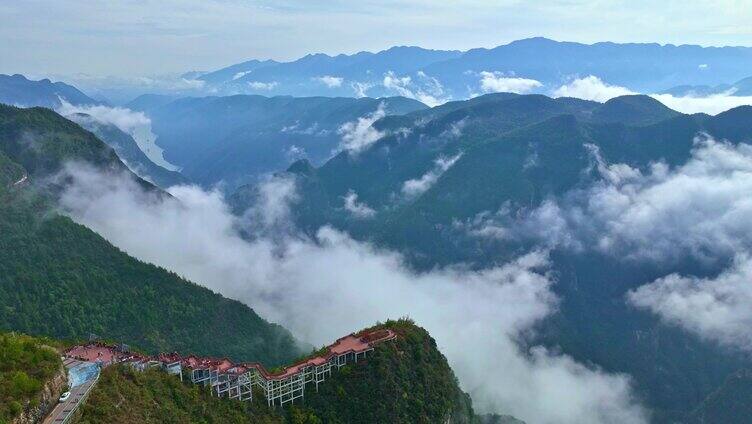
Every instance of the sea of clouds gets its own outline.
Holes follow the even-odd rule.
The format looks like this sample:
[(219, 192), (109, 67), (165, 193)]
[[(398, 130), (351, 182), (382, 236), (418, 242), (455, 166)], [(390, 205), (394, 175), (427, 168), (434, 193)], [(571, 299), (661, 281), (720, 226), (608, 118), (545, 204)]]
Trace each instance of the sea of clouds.
[[(261, 186), (261, 202), (240, 217), (231, 214), (221, 193), (188, 186), (170, 188), (170, 199), (145, 192), (126, 175), (104, 175), (85, 166), (70, 164), (65, 173), (74, 181), (61, 198), (61, 206), (73, 219), (93, 229), (133, 256), (166, 268), (250, 306), (266, 318), (286, 326), (300, 339), (319, 345), (381, 320), (409, 316), (430, 331), (460, 379), (462, 387), (470, 392), (478, 410), (504, 412), (535, 423), (646, 423), (648, 414), (634, 396), (629, 376), (604, 372), (593, 365), (580, 364), (567, 355), (525, 343), (539, 322), (556, 311), (558, 299), (551, 289), (556, 283), (546, 249), (533, 250), (507, 263), (489, 269), (473, 271), (458, 266), (417, 273), (409, 268), (400, 254), (377, 248), (330, 227), (323, 227), (312, 237), (301, 234), (291, 223), (290, 215), (297, 198), (295, 179), (272, 177)], [(241, 237), (241, 230), (253, 234), (250, 239)]]
[(508, 207), (492, 213), (485, 211), (460, 227), (475, 237), (514, 241), (531, 241), (536, 245), (585, 253), (598, 253), (634, 263), (671, 264), (690, 258), (702, 267), (722, 270), (713, 276), (697, 276), (672, 273), (654, 281), (647, 281), (640, 287), (625, 294), (625, 302), (653, 313), (671, 325), (677, 325), (702, 338), (737, 349), (752, 351), (752, 289), (749, 283), (752, 271), (752, 223), (748, 218), (752, 211), (752, 146), (742, 143), (736, 145), (701, 135), (696, 138), (690, 159), (684, 164), (673, 168), (660, 161), (653, 163), (646, 172), (623, 164), (608, 164), (595, 146), (588, 146), (595, 166), (601, 178), (585, 189), (576, 190), (561, 198), (545, 200), (541, 206), (530, 210), (512, 213)]
[[(145, 192), (126, 175), (104, 175), (85, 166), (70, 163), (65, 172), (72, 182), (60, 202), (65, 212), (135, 257), (164, 267), (254, 308), (263, 317), (282, 324), (304, 341), (320, 345), (381, 320), (410, 316), (430, 331), (480, 411), (507, 413), (534, 423), (647, 423), (650, 414), (635, 396), (629, 375), (605, 372), (593, 364), (580, 364), (567, 355), (529, 343), (539, 323), (557, 311), (556, 279), (548, 253), (552, 248), (612, 255), (628, 261), (665, 262), (691, 257), (702, 263), (725, 267), (717, 275), (702, 277), (672, 273), (625, 293), (624, 301), (706, 340), (740, 349), (752, 350), (752, 290), (747, 283), (752, 275), (752, 228), (746, 219), (752, 211), (752, 147), (698, 135), (689, 161), (673, 168), (659, 161), (642, 170), (620, 163), (608, 163), (595, 145), (583, 145), (601, 179), (522, 213), (507, 210), (487, 211), (460, 226), (472, 237), (533, 241), (534, 248), (503, 265), (475, 271), (458, 265), (416, 274), (400, 253), (381, 249), (325, 225), (312, 236), (297, 231), (290, 216), (299, 197), (293, 177), (270, 177), (258, 187), (261, 201), (241, 217), (231, 214), (222, 193), (188, 186), (170, 188), (171, 199)], [(386, 73), (382, 84), (396, 93), (436, 106), (451, 98), (439, 81), (423, 73), (408, 77)], [(703, 97), (650, 94), (656, 99), (679, 112), (716, 114), (735, 106), (752, 103), (752, 99), (726, 93)], [(573, 80), (550, 91), (554, 97), (573, 97), (604, 102), (614, 97), (636, 93), (591, 75)], [(340, 128), (341, 149), (357, 155), (385, 135), (372, 125), (386, 114), (383, 107)], [(480, 92), (507, 91), (525, 93), (545, 88), (539, 81), (495, 72), (482, 72), (478, 74)], [(107, 107), (74, 108), (64, 105), (66, 113), (84, 112), (131, 132), (147, 123), (138, 115)], [(415, 197), (430, 187), (462, 156), (439, 157), (424, 175), (404, 182), (402, 196)], [(371, 219), (379, 213), (350, 192), (342, 198), (345, 210), (358, 219)], [(334, 88), (344, 84), (340, 77), (324, 76), (317, 82)], [(460, 137), (463, 126), (458, 123), (445, 137)]]

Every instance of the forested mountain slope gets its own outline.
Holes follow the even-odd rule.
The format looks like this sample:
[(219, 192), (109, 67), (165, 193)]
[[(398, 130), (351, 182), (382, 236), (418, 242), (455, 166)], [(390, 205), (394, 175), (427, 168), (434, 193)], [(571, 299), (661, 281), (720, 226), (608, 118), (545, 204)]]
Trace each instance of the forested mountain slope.
[(745, 422), (752, 414), (752, 372), (748, 369), (742, 369), (730, 375), (722, 385), (707, 397), (697, 409), (693, 412), (689, 421), (694, 424), (729, 423)]
[[(44, 390), (46, 386), (50, 390), (61, 390), (64, 386), (63, 364), (57, 352), (50, 340), (46, 340), (13, 333), (0, 333), (0, 423), (4, 424), (18, 418), (28, 411), (27, 419), (33, 418), (31, 411), (36, 408), (44, 408), (48, 406), (44, 404)], [(58, 393), (52, 393), (52, 402), (56, 402)], [(59, 380), (56, 385), (48, 384), (52, 379)]]
[[(733, 144), (752, 140), (752, 108), (742, 107), (715, 116), (679, 114), (645, 96), (620, 97), (603, 104), (562, 98), (497, 94), (385, 119), (373, 124), (387, 134), (361, 153), (343, 152), (318, 168), (302, 161), (290, 167), (300, 194), (294, 210), (298, 224), (311, 232), (328, 223), (360, 238), (404, 253), (417, 270), (462, 263), (479, 269), (503, 262), (531, 249), (549, 250), (556, 282), (553, 288), (561, 300), (559, 311), (541, 325), (536, 340), (574, 356), (578, 361), (598, 364), (608, 371), (628, 373), (658, 421), (686, 419), (689, 413), (738, 369), (752, 365), (742, 352), (704, 340), (675, 326), (662, 324), (659, 318), (626, 302), (628, 291), (672, 273), (705, 276), (718, 274), (725, 262), (707, 263), (677, 252), (671, 261), (637, 260), (591, 244), (589, 231), (605, 231), (609, 228), (589, 227), (588, 207), (592, 191), (629, 197), (619, 188), (631, 182), (636, 188), (691, 160), (707, 160), (696, 156), (705, 134)], [(255, 188), (242, 187), (231, 200), (240, 213), (255, 201)]]
[[(414, 100), (398, 97), (381, 99), (312, 97), (308, 98), (245, 96), (183, 98), (161, 105), (157, 101), (145, 111), (152, 120), (152, 131), (158, 136), (157, 144), (165, 150), (165, 159), (182, 167), (182, 173), (191, 180), (206, 186), (222, 181), (231, 187), (254, 180), (260, 175), (286, 168), (293, 161), (304, 156), (317, 164), (330, 157), (341, 142), (340, 128), (344, 124), (372, 114), (401, 114), (425, 108), (423, 104)], [(147, 101), (144, 106), (153, 104)]]
[(220, 399), (209, 395), (206, 389), (180, 382), (177, 378), (158, 371), (134, 372), (122, 367), (110, 368), (106, 370), (83, 409), (79, 423), (183, 423), (187, 422), (258, 423), (426, 423), (478, 423), (479, 418), (474, 415), (470, 398), (459, 389), (456, 379), (445, 358), (437, 349), (435, 342), (426, 331), (405, 320), (380, 325), (398, 333), (398, 339), (380, 344), (367, 357), (333, 372), (331, 378), (320, 384), (318, 392), (310, 387), (303, 400), (272, 410), (268, 408), (261, 393), (256, 391), (253, 403), (242, 403), (236, 400)]
[(30, 80), (22, 75), (4, 75), (0, 74), (0, 103), (8, 104), (25, 107), (32, 106), (41, 106), (51, 108), (55, 108), (61, 105), (61, 98), (74, 105), (92, 105), (101, 103), (91, 98), (73, 86), (60, 82), (52, 82), (48, 79), (36, 81)]
[[(68, 160), (86, 164), (120, 176), (128, 171), (111, 148), (77, 125), (44, 108), (22, 109), (0, 106), (0, 165), (6, 181), (12, 181), (28, 172), (28, 183), (16, 185), (0, 184), (0, 329), (68, 339), (84, 338), (93, 333), (127, 343), (150, 352), (173, 350), (211, 355), (223, 355), (274, 364), (284, 362), (298, 355), (296, 344), (288, 331), (265, 321), (240, 302), (229, 300), (163, 269), (137, 260), (117, 249), (96, 233), (54, 212), (54, 201), (38, 184), (54, 176)], [(148, 183), (140, 181), (158, 196), (160, 192)]]
[(133, 137), (112, 124), (100, 122), (86, 114), (77, 114), (70, 118), (86, 129), (90, 131), (114, 149), (120, 159), (136, 174), (162, 188), (167, 188), (176, 185), (187, 184), (188, 180), (178, 172), (165, 169), (153, 163), (141, 150)]

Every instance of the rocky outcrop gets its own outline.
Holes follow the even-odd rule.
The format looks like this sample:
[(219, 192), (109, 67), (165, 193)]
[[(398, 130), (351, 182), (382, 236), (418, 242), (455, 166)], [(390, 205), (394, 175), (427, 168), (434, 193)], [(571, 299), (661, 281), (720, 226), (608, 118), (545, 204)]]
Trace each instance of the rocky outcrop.
[(32, 424), (41, 423), (45, 417), (54, 407), (57, 403), (60, 396), (66, 389), (68, 383), (65, 368), (61, 365), (57, 373), (46, 383), (37, 397), (26, 404), (22, 413), (11, 421), (11, 424)]

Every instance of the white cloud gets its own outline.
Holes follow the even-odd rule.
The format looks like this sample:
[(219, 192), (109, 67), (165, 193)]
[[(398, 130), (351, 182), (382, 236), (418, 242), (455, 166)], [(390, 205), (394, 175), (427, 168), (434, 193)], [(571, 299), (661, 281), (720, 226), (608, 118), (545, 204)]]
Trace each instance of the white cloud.
[(272, 90), (278, 86), (278, 84), (276, 81), (270, 82), (251, 81), (247, 83), (252, 89), (259, 90), (269, 91)]
[[(577, 363), (567, 356), (536, 347), (519, 346), (519, 339), (556, 308), (557, 299), (550, 289), (552, 282), (546, 253), (535, 251), (492, 269), (470, 271), (459, 268), (448, 268), (417, 274), (405, 266), (401, 256), (352, 239), (345, 234), (324, 226), (313, 239), (293, 232), (277, 240), (261, 235), (248, 242), (240, 237), (236, 228), (246, 225), (230, 214), (219, 192), (206, 192), (194, 187), (171, 188), (172, 199), (145, 193), (129, 179), (101, 175), (79, 167), (67, 168), (73, 184), (62, 194), (61, 203), (75, 220), (94, 229), (121, 248), (140, 259), (156, 263), (233, 298), (246, 302), (262, 315), (284, 325), (301, 338), (319, 345), (377, 321), (409, 315), (430, 331), (455, 370), (464, 388), (472, 393), (477, 410), (509, 413), (534, 423), (646, 423), (646, 413), (632, 397), (629, 378)], [(248, 214), (279, 225), (280, 219), (290, 213), (279, 199), (290, 198), (290, 182), (269, 181), (273, 188), (259, 191), (270, 198), (271, 212)], [(269, 199), (262, 199), (258, 207), (265, 209)]]
[(451, 123), (449, 127), (442, 132), (440, 136), (448, 138), (458, 138), (462, 136), (462, 132), (467, 123), (467, 117), (465, 117), (460, 120)]
[(179, 91), (200, 89), (204, 87), (206, 82), (202, 80), (182, 77), (176, 74), (168, 74), (141, 76), (126, 77), (110, 76), (98, 76), (82, 73), (77, 73), (66, 77), (59, 77), (73, 82), (79, 85), (96, 88), (112, 88), (135, 87), (151, 90)]
[(367, 97), (367, 91), (373, 87), (373, 83), (359, 82), (351, 82), (351, 86), (356, 97), (358, 98)]
[(646, 260), (658, 263), (680, 260), (689, 256), (707, 264), (717, 264), (737, 253), (752, 250), (752, 223), (744, 217), (752, 215), (752, 146), (746, 144), (732, 145), (701, 136), (695, 142), (691, 157), (686, 164), (672, 169), (662, 162), (653, 163), (646, 172), (621, 164), (608, 164), (594, 146), (585, 146), (593, 156), (593, 165), (602, 179), (584, 189), (573, 191), (559, 199), (548, 199), (538, 208), (517, 211), (508, 205), (497, 212), (480, 214), (469, 222), (455, 224), (478, 236), (495, 236), (506, 240), (531, 239), (545, 246), (557, 246), (572, 249), (593, 249), (628, 260)]
[(353, 190), (349, 190), (347, 195), (343, 197), (344, 201), (344, 208), (354, 217), (358, 219), (368, 219), (374, 217), (376, 213), (376, 211), (363, 202), (358, 202), (358, 195)]
[(469, 222), (454, 225), (474, 236), (505, 241), (530, 240), (539, 245), (584, 252), (592, 250), (628, 261), (670, 265), (692, 260), (707, 272), (722, 271), (711, 277), (674, 274), (667, 275), (628, 293), (627, 300), (635, 306), (649, 310), (667, 322), (681, 327), (705, 339), (752, 352), (752, 241), (752, 196), (752, 146), (745, 144), (734, 145), (702, 137), (696, 139), (691, 158), (683, 165), (672, 168), (663, 163), (653, 163), (646, 173), (625, 164), (608, 164), (595, 146), (586, 146), (594, 158), (593, 168), (603, 179), (584, 189), (575, 191), (559, 200), (549, 199), (536, 209), (516, 211), (507, 204), (497, 212), (480, 214)]
[(596, 186), (589, 191), (585, 213), (604, 225), (596, 243), (602, 251), (629, 252), (630, 256), (646, 257), (659, 260), (690, 254), (699, 259), (712, 259), (723, 257), (752, 245), (752, 226), (744, 217), (752, 212), (752, 204), (748, 195), (752, 189), (752, 146), (742, 144), (735, 146), (700, 137), (696, 142), (691, 159), (684, 165), (672, 170), (662, 163), (653, 164), (648, 174), (643, 175), (636, 170), (625, 171), (626, 165), (609, 167), (609, 171), (619, 176), (607, 176), (608, 183)]
[(686, 96), (678, 97), (668, 94), (652, 94), (651, 96), (672, 109), (688, 114), (703, 113), (714, 115), (739, 106), (746, 105), (752, 105), (752, 96), (734, 96), (732, 91), (716, 94), (705, 96)]
[(97, 121), (114, 125), (122, 131), (132, 136), (143, 153), (155, 164), (169, 170), (179, 170), (179, 168), (166, 161), (163, 155), (163, 151), (156, 143), (156, 137), (151, 130), (151, 120), (142, 112), (136, 112), (126, 108), (112, 107), (101, 105), (73, 105), (61, 98), (61, 106), (57, 109), (58, 113), (75, 121), (75, 114), (86, 114)]
[(307, 153), (304, 148), (296, 145), (289, 146), (289, 148), (285, 150), (285, 156), (287, 157), (288, 161), (293, 162), (307, 157)]
[(372, 127), (372, 124), (386, 115), (384, 103), (382, 101), (375, 112), (359, 118), (355, 121), (345, 123), (337, 130), (343, 139), (338, 147), (342, 150), (346, 150), (353, 154), (356, 154), (366, 149), (385, 134)]
[(509, 204), (503, 205), (495, 214), (488, 211), (480, 213), (467, 222), (455, 222), (454, 227), (459, 230), (467, 232), (471, 236), (485, 239), (501, 241), (526, 241), (531, 240), (540, 246), (565, 248), (575, 251), (581, 251), (587, 244), (581, 239), (591, 234), (585, 230), (580, 230), (581, 222), (589, 223), (588, 218), (582, 210), (576, 207), (569, 209), (564, 208), (553, 200), (546, 200), (538, 207), (531, 210), (522, 210), (514, 213)]
[(429, 76), (421, 71), (417, 72), (418, 82), (409, 76), (398, 77), (394, 72), (389, 71), (384, 75), (383, 82), (383, 86), (388, 90), (394, 91), (401, 96), (417, 100), (431, 107), (442, 104), (450, 100), (450, 96), (446, 96), (442, 85), (436, 78)]
[(430, 188), (441, 176), (445, 172), (459, 160), (462, 155), (462, 152), (452, 157), (439, 157), (434, 162), (434, 167), (419, 178), (408, 180), (404, 182), (401, 190), (404, 196), (408, 198), (414, 198), (422, 194)]
[(480, 83), (481, 90), (486, 93), (493, 92), (509, 92), (521, 94), (527, 93), (536, 88), (542, 87), (543, 84), (536, 80), (517, 77), (509, 77), (500, 72), (495, 72), (483, 71), (479, 74), (481, 78)]
[[(291, 205), (299, 200), (294, 178), (286, 178), (268, 177), (265, 182), (257, 186), (258, 192), (255, 205), (244, 213), (243, 219), (246, 230), (259, 234), (266, 235), (272, 233), (286, 234), (291, 218)], [(219, 193), (213, 192), (209, 194), (215, 197), (219, 196), (220, 204), (222, 199)], [(216, 211), (222, 210), (225, 206), (221, 204)]]
[(589, 152), (601, 177), (611, 184), (617, 186), (621, 185), (623, 183), (636, 180), (642, 177), (642, 175), (640, 171), (625, 164), (608, 164), (601, 155), (600, 148), (596, 145), (587, 143), (589, 144), (584, 144), (585, 149)]
[(235, 74), (232, 78), (232, 80), (236, 80), (241, 78), (248, 74), (249, 74), (253, 71), (242, 71), (244, 72), (239, 72)]
[(600, 102), (604, 102), (612, 98), (625, 95), (638, 94), (626, 88), (613, 85), (609, 85), (596, 76), (591, 75), (586, 77), (574, 80), (569, 83), (558, 88), (553, 93), (553, 97), (572, 97)]
[[(752, 105), (752, 96), (735, 96), (733, 91), (705, 96), (690, 95), (678, 97), (670, 94), (648, 94), (652, 97), (672, 109), (686, 114), (705, 113), (713, 115), (743, 105)], [(572, 97), (603, 102), (618, 96), (640, 94), (623, 87), (608, 84), (597, 77), (591, 75), (585, 78), (577, 79), (566, 85), (561, 86), (553, 92), (553, 97)]]
[(206, 82), (202, 80), (181, 78), (180, 83), (176, 86), (180, 89), (194, 89), (196, 90), (204, 88)]
[[(387, 89), (393, 89), (399, 91), (401, 90), (406, 93), (409, 92), (403, 87), (405, 87), (411, 84), (412, 80), (410, 76), (398, 77), (391, 71), (390, 71), (384, 75), (383, 84)], [(412, 93), (409, 94), (412, 96)]]
[(336, 88), (341, 86), (344, 80), (342, 77), (338, 77), (326, 75), (324, 76), (316, 77), (314, 79), (324, 84), (330, 88)]
[(669, 323), (679, 325), (703, 338), (713, 340), (729, 346), (738, 347), (747, 351), (752, 351), (752, 260), (747, 252), (737, 255), (732, 266), (714, 278), (702, 278), (672, 274), (630, 292), (627, 297), (633, 305), (650, 310)]
[(331, 130), (321, 128), (318, 122), (314, 122), (309, 126), (305, 128), (300, 128), (300, 122), (296, 121), (295, 123), (288, 125), (284, 126), (280, 129), (280, 133), (298, 134), (316, 136), (324, 136), (329, 134)]

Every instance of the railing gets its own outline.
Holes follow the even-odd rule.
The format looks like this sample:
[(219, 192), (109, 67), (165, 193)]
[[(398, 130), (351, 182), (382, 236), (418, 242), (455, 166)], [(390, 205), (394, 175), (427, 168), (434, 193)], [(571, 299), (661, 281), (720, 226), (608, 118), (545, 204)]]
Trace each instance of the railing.
[[(257, 386), (263, 390), (269, 406), (274, 406), (277, 402), (281, 405), (304, 396), (306, 384), (313, 384), (318, 392), (318, 386), (331, 376), (332, 369), (338, 369), (352, 361), (357, 362), (360, 357), (365, 358), (368, 352), (373, 352), (375, 344), (391, 340), (397, 337), (396, 333), (387, 329), (367, 331), (343, 337), (327, 347), (326, 353), (310, 357), (293, 364), (276, 373), (271, 373), (259, 363), (234, 363), (226, 358), (218, 360), (193, 356), (183, 357), (176, 353), (153, 356), (131, 355), (117, 359), (113, 356), (112, 362), (122, 362), (130, 364), (133, 368), (140, 371), (152, 367), (159, 367), (174, 375), (179, 375), (182, 380), (184, 366), (190, 370), (191, 383), (209, 386), (211, 393), (220, 396), (225, 394), (231, 398), (249, 402), (252, 398), (252, 386)], [(119, 349), (107, 345), (97, 344), (98, 348), (109, 349), (114, 352)], [(85, 401), (92, 384), (81, 399)], [(69, 353), (81, 347), (69, 349)], [(99, 372), (94, 382), (99, 378)]]

